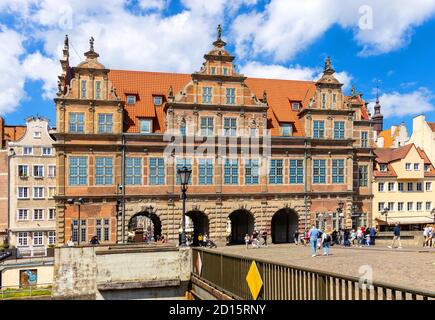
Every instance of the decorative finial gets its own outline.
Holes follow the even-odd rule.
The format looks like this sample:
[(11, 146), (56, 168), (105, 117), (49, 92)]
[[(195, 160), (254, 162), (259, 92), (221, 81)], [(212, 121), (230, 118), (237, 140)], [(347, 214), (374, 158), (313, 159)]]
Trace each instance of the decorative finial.
[(219, 24), (217, 28), (218, 36), (218, 40), (221, 40), (222, 32), (222, 28), (220, 24)]
[(264, 89), (263, 96), (263, 101), (262, 102), (266, 104), (267, 104), (267, 93)]
[(329, 56), (328, 55), (325, 61), (325, 70), (327, 70), (331, 69), (331, 60)]
[(377, 85), (376, 89), (377, 87), (376, 96), (376, 104), (379, 104), (379, 85)]
[(95, 40), (92, 36), (89, 41), (90, 43), (90, 51), (93, 52), (94, 52), (94, 42)]
[(354, 85), (352, 85), (351, 94), (352, 92), (352, 97), (355, 97), (355, 89)]
[(174, 96), (173, 93), (173, 89), (172, 84), (169, 88), (168, 98), (169, 97), (171, 100)]
[(68, 35), (65, 35), (64, 45), (65, 49), (68, 49), (69, 47), (69, 40)]
[(57, 86), (58, 84), (58, 89), (57, 96), (60, 96), (62, 93), (62, 84), (60, 80), (58, 80)]

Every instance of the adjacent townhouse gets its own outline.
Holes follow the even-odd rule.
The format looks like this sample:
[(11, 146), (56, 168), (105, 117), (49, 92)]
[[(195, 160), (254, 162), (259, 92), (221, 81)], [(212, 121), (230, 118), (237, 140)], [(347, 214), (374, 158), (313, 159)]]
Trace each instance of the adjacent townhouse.
[(55, 227), (56, 213), (54, 197), (56, 193), (56, 157), (53, 145), (54, 141), (49, 125), (48, 120), (41, 117), (31, 117), (26, 120), (26, 131), (22, 138), (9, 143), (10, 162), (9, 205), (9, 240), (11, 245), (17, 247), (22, 256), (30, 255), (31, 256), (44, 254), (46, 247), (55, 244)]

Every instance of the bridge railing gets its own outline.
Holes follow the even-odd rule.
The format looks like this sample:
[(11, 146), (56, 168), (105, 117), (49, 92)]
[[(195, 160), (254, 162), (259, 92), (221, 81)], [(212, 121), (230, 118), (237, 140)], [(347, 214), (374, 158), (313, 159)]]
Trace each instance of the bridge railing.
[(0, 300), (29, 298), (32, 297), (51, 296), (52, 288), (52, 283), (41, 283), (36, 285), (18, 286), (4, 286), (0, 287)]
[[(435, 300), (435, 292), (418, 290), (380, 282), (369, 282), (365, 279), (307, 268), (303, 268), (295, 266), (228, 254), (224, 254), (207, 249), (193, 248), (192, 261), (192, 276), (199, 278), (213, 287), (236, 299), (251, 300), (252, 296), (246, 280), (247, 275), (253, 261), (255, 260), (263, 285), (257, 300)], [(202, 267), (200, 275), (197, 269), (198, 254), (201, 258)]]

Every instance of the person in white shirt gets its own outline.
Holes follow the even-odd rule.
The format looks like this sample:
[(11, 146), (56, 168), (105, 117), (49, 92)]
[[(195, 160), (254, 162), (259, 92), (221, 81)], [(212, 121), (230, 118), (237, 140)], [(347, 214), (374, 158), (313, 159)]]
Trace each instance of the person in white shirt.
[(423, 247), (426, 247), (427, 245), (428, 236), (429, 230), (429, 225), (427, 225), (424, 227), (423, 234), (424, 240)]

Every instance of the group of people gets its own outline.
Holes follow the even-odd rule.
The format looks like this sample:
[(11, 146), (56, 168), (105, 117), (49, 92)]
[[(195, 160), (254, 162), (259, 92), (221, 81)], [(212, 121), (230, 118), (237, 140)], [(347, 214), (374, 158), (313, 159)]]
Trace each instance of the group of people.
[[(216, 248), (217, 246), (209, 237), (207, 234), (208, 233), (201, 234), (203, 233), (199, 233), (197, 237), (198, 243), (199, 246), (204, 247), (212, 248)], [(193, 243), (194, 243), (191, 235), (187, 235), (186, 240), (186, 245), (189, 246), (193, 245)]]
[(245, 241), (246, 249), (248, 249), (250, 243), (254, 248), (259, 248), (262, 246), (268, 247), (267, 246), (267, 233), (268, 232), (264, 231), (261, 233), (255, 230), (252, 235), (246, 234), (244, 239)]
[(423, 247), (428, 248), (430, 248), (435, 247), (435, 241), (433, 241), (433, 235), (435, 227), (435, 224), (431, 225), (427, 224), (423, 231), (424, 240)]

